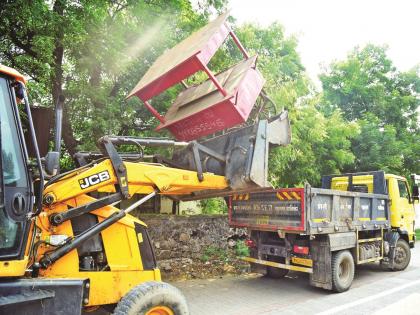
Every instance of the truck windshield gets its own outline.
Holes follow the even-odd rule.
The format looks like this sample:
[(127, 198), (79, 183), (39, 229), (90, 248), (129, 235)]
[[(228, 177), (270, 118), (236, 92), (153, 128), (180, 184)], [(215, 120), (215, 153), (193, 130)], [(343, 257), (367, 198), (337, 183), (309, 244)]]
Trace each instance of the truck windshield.
[(1, 156), (3, 180), (2, 187), (4, 200), (0, 200), (0, 256), (15, 253), (19, 248), (21, 239), (17, 236), (22, 233), (23, 223), (14, 221), (8, 214), (9, 200), (8, 196), (10, 192), (18, 187), (24, 187), (27, 185), (26, 180), (26, 176), (24, 172), (24, 165), (17, 130), (17, 126), (9, 92), (8, 83), (5, 79), (0, 77), (0, 112), (1, 134)]

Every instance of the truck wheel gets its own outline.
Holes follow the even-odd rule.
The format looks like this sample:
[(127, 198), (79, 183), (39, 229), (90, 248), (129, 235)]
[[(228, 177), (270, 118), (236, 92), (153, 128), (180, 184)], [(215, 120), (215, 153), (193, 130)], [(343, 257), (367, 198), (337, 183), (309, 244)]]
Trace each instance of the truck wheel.
[(394, 264), (392, 270), (395, 271), (401, 271), (405, 269), (406, 269), (409, 264), (411, 257), (411, 253), (410, 248), (406, 241), (402, 239), (399, 239), (396, 244), (395, 251)]
[(354, 278), (355, 267), (354, 262), (353, 256), (351, 254), (348, 250), (343, 250), (345, 251), (341, 251), (333, 253), (332, 262), (332, 278), (333, 290), (336, 292), (342, 292), (347, 291), (350, 287)]
[(139, 285), (130, 290), (120, 301), (114, 311), (113, 315), (188, 315), (189, 313), (188, 306), (185, 298), (178, 289), (164, 282), (160, 282), (150, 281), (151, 282), (146, 282)]

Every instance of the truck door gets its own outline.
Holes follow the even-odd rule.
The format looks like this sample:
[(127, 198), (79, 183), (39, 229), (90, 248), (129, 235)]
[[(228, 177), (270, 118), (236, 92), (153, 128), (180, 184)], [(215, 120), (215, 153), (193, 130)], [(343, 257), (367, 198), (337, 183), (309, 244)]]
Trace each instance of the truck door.
[(31, 186), (27, 170), (27, 159), (22, 134), (18, 111), (12, 89), (10, 85), (11, 82), (5, 77), (0, 77), (0, 144), (1, 148), (0, 171), (0, 260), (9, 260), (22, 259), (25, 248), (25, 243), (28, 233), (28, 224), (26, 222), (26, 215), (32, 206)]
[(409, 236), (409, 242), (413, 241), (415, 216), (414, 205), (410, 203), (410, 198), (407, 181), (402, 180), (398, 179), (397, 181), (398, 187), (399, 197), (397, 201), (397, 206), (400, 210), (401, 219), (401, 223), (400, 229), (408, 232)]

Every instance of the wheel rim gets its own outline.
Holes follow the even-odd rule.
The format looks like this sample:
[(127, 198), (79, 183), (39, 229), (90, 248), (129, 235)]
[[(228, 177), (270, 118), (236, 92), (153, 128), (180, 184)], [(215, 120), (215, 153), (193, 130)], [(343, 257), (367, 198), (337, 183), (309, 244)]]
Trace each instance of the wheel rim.
[(174, 313), (169, 307), (165, 306), (156, 306), (154, 307), (153, 307), (145, 313), (147, 314), (145, 315), (174, 315)]
[(350, 264), (347, 260), (343, 260), (339, 265), (338, 276), (340, 280), (347, 281), (350, 275)]
[(406, 259), (407, 255), (404, 249), (405, 248), (399, 247), (396, 248), (395, 258), (395, 262), (399, 264), (403, 263)]

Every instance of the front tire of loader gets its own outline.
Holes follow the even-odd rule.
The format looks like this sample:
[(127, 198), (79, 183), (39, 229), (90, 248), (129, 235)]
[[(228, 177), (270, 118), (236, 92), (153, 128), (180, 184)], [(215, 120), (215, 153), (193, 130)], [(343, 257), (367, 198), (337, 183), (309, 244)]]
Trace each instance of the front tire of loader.
[(332, 286), (334, 291), (340, 293), (348, 290), (350, 287), (354, 278), (355, 268), (354, 260), (352, 255), (347, 249), (342, 251), (334, 252), (332, 259)]
[(188, 305), (185, 298), (178, 289), (164, 282), (160, 282), (150, 281), (151, 282), (146, 282), (139, 285), (130, 290), (120, 301), (114, 311), (113, 315), (189, 315)]

